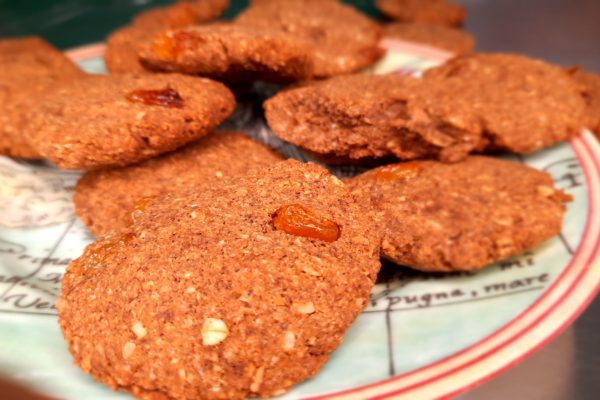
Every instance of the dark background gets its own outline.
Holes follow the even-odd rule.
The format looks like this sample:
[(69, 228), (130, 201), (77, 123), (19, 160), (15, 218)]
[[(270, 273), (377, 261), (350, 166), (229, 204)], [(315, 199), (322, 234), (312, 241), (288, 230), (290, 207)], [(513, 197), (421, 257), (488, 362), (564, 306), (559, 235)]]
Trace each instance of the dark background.
[[(469, 10), (465, 29), (475, 35), (479, 51), (504, 51), (524, 54), (567, 66), (577, 64), (600, 73), (600, 0), (462, 0)], [(485, 384), (461, 396), (467, 400), (484, 399), (489, 400), (524, 399), (533, 400), (600, 399), (600, 300), (596, 299), (580, 319), (548, 345), (527, 360)], [(127, 23), (133, 14), (143, 9), (169, 2), (154, 0), (0, 0), (0, 37), (34, 34), (41, 35), (58, 47), (65, 49), (103, 40), (114, 29)], [(376, 19), (382, 19), (370, 0), (345, 1), (356, 6)], [(247, 0), (231, 0), (232, 6), (224, 16), (229, 19), (247, 4)]]
[[(507, 51), (526, 54), (564, 65), (580, 64), (586, 68), (600, 72), (600, 0), (462, 0), (469, 12), (465, 29), (476, 35), (479, 51)], [(145, 8), (170, 3), (165, 0), (0, 0), (0, 37), (24, 35), (34, 33), (41, 35), (57, 46), (64, 49), (103, 40), (112, 30), (127, 23), (134, 14)], [(346, 0), (345, 2), (356, 6), (376, 19), (383, 18), (374, 8), (372, 0)], [(233, 6), (225, 13), (225, 18), (231, 18), (247, 5), (248, 0), (230, 0)]]

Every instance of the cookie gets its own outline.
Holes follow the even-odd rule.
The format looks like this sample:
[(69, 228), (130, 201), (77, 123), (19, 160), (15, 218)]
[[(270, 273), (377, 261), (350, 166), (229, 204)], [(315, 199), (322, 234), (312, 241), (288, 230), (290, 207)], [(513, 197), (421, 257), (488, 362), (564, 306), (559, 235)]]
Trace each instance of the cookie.
[(379, 267), (379, 237), (372, 222), (341, 181), (319, 167), (290, 160), (207, 189), (160, 199), (149, 205), (129, 231), (115, 237), (105, 236), (87, 248), (82, 256), (67, 268), (58, 305), (60, 325), (76, 364), (99, 381), (113, 388), (126, 390), (141, 398), (198, 399), (241, 399), (257, 396), (275, 396), (317, 373), (330, 354), (342, 341), (346, 330), (366, 305)]
[(76, 78), (85, 74), (76, 65), (58, 50), (39, 37), (27, 37), (14, 39), (0, 39), (0, 105), (0, 154), (15, 157), (34, 159), (42, 158), (38, 151), (30, 145), (25, 136), (25, 132), (28, 128), (27, 111), (32, 109), (32, 104), (43, 95), (52, 84)]
[(151, 74), (134, 75), (124, 74), (120, 75), (93, 75), (55, 87), (35, 106), (35, 111), (30, 115), (31, 127), (28, 137), (42, 155), (60, 167), (68, 169), (91, 169), (132, 164), (168, 152), (208, 134), (233, 111), (235, 100), (230, 91), (221, 84), (207, 79), (170, 74)]
[(477, 270), (493, 262), (498, 261), (532, 248), (560, 232), (566, 201), (570, 201), (570, 196), (554, 188), (550, 175), (523, 165), (488, 157), (472, 156), (461, 162), (453, 164), (445, 164), (433, 161), (415, 161), (390, 165), (374, 169), (347, 181), (347, 185), (360, 201), (371, 203), (375, 211), (375, 219), (381, 224), (383, 232), (382, 256), (396, 263), (425, 271), (437, 271), (441, 272)]
[(461, 26), (466, 16), (466, 9), (461, 5), (450, 2), (446, 0), (376, 0), (375, 5), (382, 13), (391, 18), (396, 20), (408, 22), (422, 22), (441, 25), (452, 26)]
[(259, 28), (276, 29), (293, 35), (306, 42), (311, 49), (311, 54), (315, 77), (322, 78), (349, 73), (369, 66), (379, 59), (385, 51), (377, 46), (381, 35), (381, 30), (378, 25), (352, 7), (335, 1), (299, 0), (288, 1), (266, 1), (253, 4), (236, 18), (235, 23), (255, 29)]
[(251, 169), (270, 165), (282, 159), (278, 154), (241, 133), (233, 132), (217, 132), (209, 135), (177, 151), (132, 166), (94, 171), (84, 174), (76, 186), (73, 200), (77, 214), (95, 235), (100, 235), (125, 228), (132, 223), (133, 212), (142, 207), (152, 198), (165, 193), (172, 193), (184, 191), (190, 188), (217, 183), (230, 176), (245, 174)]
[(280, 92), (264, 103), (266, 119), (273, 132), (282, 139), (329, 159), (343, 159), (350, 163), (364, 164), (364, 160), (381, 159), (392, 155), (402, 159), (433, 157), (449, 161), (457, 161), (466, 156), (480, 141), (480, 130), (477, 119), (473, 118), (470, 112), (471, 107), (468, 100), (455, 99), (455, 91), (441, 92), (431, 95), (433, 89), (426, 86), (421, 80), (398, 75), (347, 75)]
[(396, 22), (384, 26), (384, 36), (388, 38), (395, 38), (424, 44), (451, 52), (459, 55), (473, 53), (475, 46), (475, 41), (472, 35), (462, 30), (446, 26), (422, 22)]
[(213, 25), (196, 26), (164, 32), (141, 50), (140, 55), (143, 64), (150, 69), (165, 71), (174, 71), (189, 74), (206, 76), (216, 79), (235, 83), (262, 80), (282, 83), (309, 79), (312, 74), (312, 65), (308, 47), (294, 36), (277, 30), (265, 28), (251, 28), (230, 24), (211, 24)]
[(512, 54), (490, 53), (457, 57), (438, 67), (426, 71), (424, 78), (429, 84), (438, 87), (441, 91), (447, 85), (457, 90), (456, 97), (471, 101), (472, 112), (481, 120), (482, 140), (479, 149), (487, 151), (506, 151), (523, 154), (530, 153), (569, 139), (581, 131), (585, 124), (586, 107), (581, 87), (561, 68), (542, 61)]
[(584, 99), (587, 105), (588, 123), (586, 126), (594, 132), (600, 138), (600, 75), (578, 69), (571, 74), (578, 83), (584, 86)]
[(154, 32), (142, 27), (127, 26), (114, 32), (107, 38), (104, 56), (104, 62), (107, 69), (111, 74), (124, 73), (141, 73), (146, 72), (139, 59), (138, 53), (141, 46), (140, 44), (150, 40), (153, 36)]
[(132, 25), (117, 30), (108, 37), (104, 57), (105, 65), (110, 73), (140, 73), (145, 71), (139, 60), (138, 53), (142, 44), (150, 40), (162, 30), (187, 26), (209, 21), (219, 16), (229, 5), (228, 0), (197, 0), (189, 2), (179, 2), (173, 5), (165, 7), (157, 7), (141, 13), (134, 18)]
[(220, 16), (229, 6), (229, 0), (198, 0), (184, 1), (186, 0), (164, 7), (156, 7), (140, 13), (136, 15), (132, 22), (133, 26), (150, 30), (159, 30), (182, 27), (212, 20)]

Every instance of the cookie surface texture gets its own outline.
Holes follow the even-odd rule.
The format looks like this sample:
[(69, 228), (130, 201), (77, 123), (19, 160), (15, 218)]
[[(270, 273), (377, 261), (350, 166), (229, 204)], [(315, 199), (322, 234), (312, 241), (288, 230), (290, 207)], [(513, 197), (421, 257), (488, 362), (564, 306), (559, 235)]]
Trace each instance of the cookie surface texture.
[(466, 11), (463, 6), (444, 0), (376, 0), (375, 5), (382, 13), (391, 18), (402, 21), (411, 22), (425, 22), (435, 24), (451, 26), (461, 26), (466, 16)]
[(212, 20), (218, 17), (229, 7), (229, 0), (194, 0), (192, 1), (179, 1), (172, 5), (163, 7), (156, 7), (140, 13), (133, 18), (132, 25), (149, 30), (156, 30), (182, 27)]
[(584, 100), (586, 101), (588, 118), (588, 124), (585, 126), (591, 129), (600, 139), (600, 75), (587, 71), (579, 70), (574, 72), (573, 76), (575, 80), (584, 86)]
[(142, 212), (151, 198), (167, 193), (180, 192), (204, 185), (217, 184), (227, 177), (244, 174), (253, 168), (264, 167), (279, 161), (281, 157), (273, 151), (241, 133), (235, 132), (215, 132), (174, 152), (131, 166), (93, 171), (84, 174), (77, 184), (73, 199), (76, 209), (76, 214), (81, 217), (84, 223), (94, 234), (99, 235), (122, 229), (133, 223), (137, 212)]
[(312, 62), (307, 45), (293, 35), (273, 29), (265, 28), (252, 28), (231, 24), (212, 24), (200, 26), (195, 26), (161, 33), (139, 51), (142, 61), (149, 69), (180, 72), (186, 74), (206, 76), (219, 80), (237, 83), (259, 80), (283, 83), (309, 79), (312, 75)]
[(565, 203), (571, 197), (554, 188), (550, 175), (527, 166), (489, 157), (471, 156), (460, 163), (447, 164), (431, 161), (415, 161), (390, 165), (373, 169), (346, 182), (355, 196), (365, 202), (370, 201), (375, 211), (374, 219), (379, 221), (383, 229), (382, 256), (398, 264), (425, 271), (443, 272), (477, 270), (491, 263), (522, 252), (541, 243), (559, 232), (565, 210)]
[(63, 54), (41, 38), (34, 37), (0, 40), (0, 106), (0, 154), (31, 159), (38, 159), (43, 157), (29, 142), (26, 137), (26, 132), (29, 128), (29, 120), (27, 114), (37, 100), (55, 83), (78, 78), (85, 74), (76, 65)]
[(369, 66), (383, 56), (384, 52), (378, 45), (381, 35), (381, 30), (377, 24), (351, 6), (341, 4), (335, 1), (301, 0), (292, 0), (288, 1), (266, 1), (253, 4), (238, 16), (234, 23), (247, 26), (251, 28), (261, 28), (276, 29), (291, 34), (304, 41), (310, 47), (315, 77), (322, 78), (349, 73)]
[(586, 107), (583, 90), (564, 69), (541, 61), (513, 54), (491, 53), (479, 54), (457, 57), (440, 66), (426, 71), (424, 79), (441, 90), (446, 86), (455, 88), (456, 98), (470, 100), (472, 113), (481, 121), (482, 141), (478, 148), (484, 150), (500, 150), (523, 154), (530, 153), (569, 139), (580, 132), (585, 125), (586, 115)]
[[(112, 387), (127, 390), (142, 398), (213, 399), (238, 399), (281, 394), (297, 383), (317, 373), (332, 351), (339, 346), (346, 330), (366, 305), (379, 267), (379, 237), (372, 222), (342, 183), (320, 167), (291, 161), (284, 161), (264, 170), (202, 192), (193, 192), (154, 202), (128, 232), (118, 237), (106, 237), (89, 246), (83, 255), (68, 267), (59, 304), (60, 324), (76, 363), (96, 379)], [(306, 231), (292, 229), (308, 219), (315, 223)], [(336, 226), (337, 235), (330, 235)]]
[(36, 105), (36, 111), (32, 117), (29, 139), (45, 157), (60, 167), (70, 169), (94, 169), (104, 167), (129, 165), (168, 152), (208, 134), (233, 111), (235, 100), (230, 91), (220, 83), (205, 79), (172, 74), (124, 74), (120, 75), (94, 75), (57, 87)]
[(453, 161), (463, 158), (480, 142), (480, 127), (477, 120), (472, 118), (471, 107), (466, 100), (456, 99), (454, 91), (438, 91), (432, 96), (432, 88), (427, 88), (421, 80), (397, 75), (360, 75), (343, 76), (283, 91), (265, 102), (264, 106), (267, 120), (274, 133), (282, 139), (321, 155), (346, 158), (348, 162), (361, 162), (366, 159), (394, 156), (403, 159), (430, 157)]

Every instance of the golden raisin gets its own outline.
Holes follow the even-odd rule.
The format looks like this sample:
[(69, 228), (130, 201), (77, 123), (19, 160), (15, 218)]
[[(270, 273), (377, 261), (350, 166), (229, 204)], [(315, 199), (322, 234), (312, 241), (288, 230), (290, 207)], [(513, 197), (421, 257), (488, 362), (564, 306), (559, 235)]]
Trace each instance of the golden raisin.
[(178, 47), (175, 40), (172, 32), (168, 31), (159, 35), (153, 43), (152, 48), (156, 56), (163, 60), (174, 60), (179, 52)]
[(125, 247), (129, 245), (134, 236), (132, 232), (129, 232), (122, 235), (115, 240), (107, 242), (103, 244), (95, 249), (91, 256), (95, 262), (100, 264), (107, 262), (112, 255), (113, 251), (120, 247)]
[(134, 206), (133, 211), (139, 211), (144, 212), (146, 209), (149, 203), (152, 199), (154, 197), (142, 197), (135, 202)]
[(375, 176), (376, 180), (381, 181), (396, 181), (408, 179), (416, 177), (421, 171), (422, 167), (416, 162), (407, 162), (405, 163), (388, 165), (383, 167), (379, 169), (375, 172)]
[(182, 108), (184, 105), (184, 101), (177, 91), (167, 86), (166, 88), (157, 90), (144, 90), (142, 89), (129, 92), (126, 96), (127, 100), (134, 102), (143, 103), (147, 105), (154, 105), (172, 108)]
[(273, 217), (273, 224), (276, 229), (292, 235), (313, 238), (329, 242), (335, 242), (340, 236), (340, 227), (333, 221), (317, 215), (310, 210), (299, 204), (292, 204), (280, 207), (275, 213)]

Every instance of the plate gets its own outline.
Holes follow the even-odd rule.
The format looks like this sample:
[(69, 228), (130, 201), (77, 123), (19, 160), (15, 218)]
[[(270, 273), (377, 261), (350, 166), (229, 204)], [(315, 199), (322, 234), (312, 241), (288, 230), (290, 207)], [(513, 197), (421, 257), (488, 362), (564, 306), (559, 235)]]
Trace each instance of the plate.
[[(297, 386), (281, 399), (429, 398), (452, 396), (492, 377), (538, 349), (573, 321), (593, 298), (600, 286), (600, 146), (591, 133), (585, 131), (571, 141), (526, 157), (505, 156), (509, 159), (549, 172), (557, 186), (573, 195), (575, 200), (569, 204), (561, 233), (533, 250), (493, 265), (477, 273), (425, 274), (392, 265), (384, 265), (368, 306), (347, 333), (344, 342), (317, 376)], [(54, 305), (60, 289), (60, 280), (65, 268), (93, 238), (73, 213), (69, 197), (79, 173), (61, 171), (42, 163), (26, 163), (0, 157), (0, 220), (7, 226), (0, 228), (0, 372), (50, 396), (67, 399), (107, 399), (130, 398), (127, 394), (114, 392), (95, 382), (73, 365), (59, 329)], [(386, 38), (381, 45), (388, 50), (386, 57), (371, 69), (372, 73), (419, 74), (420, 70), (442, 63), (450, 54), (430, 47)], [(255, 104), (240, 104), (228, 126), (243, 130), (287, 155), (305, 161), (310, 159), (302, 151), (275, 138), (266, 126)], [(103, 72), (103, 45), (98, 44), (72, 50), (68, 54), (89, 72)], [(358, 173), (355, 167), (342, 167), (333, 171), (343, 177)]]

